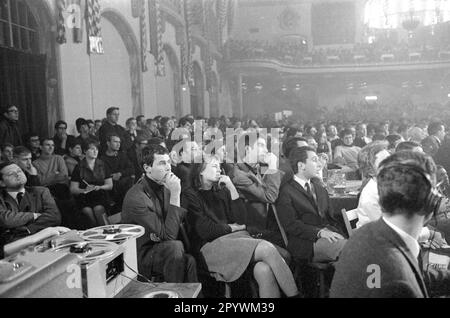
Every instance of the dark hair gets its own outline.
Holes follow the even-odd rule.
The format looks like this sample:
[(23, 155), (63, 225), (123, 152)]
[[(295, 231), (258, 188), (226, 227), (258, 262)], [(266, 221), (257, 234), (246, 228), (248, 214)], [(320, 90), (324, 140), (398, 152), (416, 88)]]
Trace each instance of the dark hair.
[(117, 107), (111, 107), (107, 109), (106, 114), (107, 116), (113, 113), (115, 111), (120, 109)]
[(0, 147), (0, 151), (3, 152), (7, 147), (15, 149), (14, 148), (14, 146), (12, 144), (8, 143), (3, 143), (5, 144), (1, 144)]
[(169, 154), (169, 152), (166, 148), (159, 145), (149, 145), (142, 150), (142, 164), (145, 164), (149, 166), (153, 166), (154, 158), (155, 160), (155, 155), (164, 155)]
[(1, 114), (3, 114), (8, 113), (9, 109), (13, 107), (14, 107), (18, 108), (19, 107), (13, 104), (8, 104), (5, 106), (1, 107)]
[(162, 127), (163, 126), (166, 124), (167, 124), (168, 121), (171, 120), (169, 117), (163, 117), (160, 119), (160, 123)]
[(136, 118), (132, 117), (127, 119), (125, 124), (126, 124), (127, 127), (133, 120), (138, 120)]
[(306, 161), (308, 157), (308, 152), (312, 152), (316, 153), (314, 149), (310, 147), (298, 147), (293, 149), (290, 153), (289, 157), (289, 161), (292, 169), (293, 169), (294, 174), (298, 174), (298, 162), (306, 163)]
[(392, 214), (403, 214), (412, 215), (420, 211), (424, 208), (427, 196), (430, 190), (429, 182), (424, 175), (434, 176), (436, 172), (436, 166), (431, 157), (423, 153), (407, 151), (401, 151), (394, 154), (381, 162), (377, 178), (377, 182), (380, 204), (384, 212)]
[(307, 141), (305, 138), (301, 137), (290, 137), (283, 143), (282, 148), (283, 153), (285, 157), (285, 158), (289, 158), (290, 153), (293, 149), (298, 147), (297, 144), (297, 143), (302, 141), (307, 143)]
[(136, 117), (136, 120), (139, 122), (142, 118), (146, 118), (145, 117), (144, 115), (140, 115)]
[(417, 147), (421, 147), (422, 146), (418, 143), (413, 141), (405, 141), (398, 144), (395, 151), (397, 152), (402, 151), (411, 151), (415, 148)]
[(83, 153), (87, 153), (86, 152), (90, 147), (90, 146), (94, 145), (98, 150), (100, 146), (100, 143), (96, 140), (91, 138), (87, 138), (89, 139), (81, 145)]
[(86, 122), (88, 125), (91, 124), (95, 125), (93, 120), (89, 119), (87, 119)]
[(161, 145), (161, 143), (165, 143), (164, 139), (158, 137), (154, 137), (149, 139), (148, 140), (148, 144), (151, 145)]
[(302, 131), (297, 127), (289, 127), (286, 132), (286, 138), (293, 137), (295, 137), (298, 132), (302, 133)]
[(16, 158), (22, 155), (32, 154), (31, 153), (31, 151), (27, 148), (23, 146), (18, 146), (13, 149), (13, 157)]
[(95, 119), (95, 123), (102, 123), (102, 120), (97, 119), (96, 121)]
[(79, 139), (75, 138), (68, 138), (67, 143), (67, 149), (72, 149), (78, 145), (82, 146), (82, 142)]
[(208, 126), (213, 127), (220, 121), (216, 118), (212, 117), (208, 119)]
[(54, 128), (57, 129), (58, 129), (60, 125), (65, 125), (66, 129), (68, 127), (67, 123), (65, 121), (59, 120), (61, 121), (57, 121), (55, 124)]
[(430, 123), (428, 127), (428, 134), (431, 135), (429, 136), (434, 135), (441, 130), (441, 128), (443, 125), (443, 123), (439, 121), (434, 121)]
[(179, 122), (179, 127), (183, 127), (184, 126), (188, 123), (192, 124), (194, 123), (194, 119), (193, 121), (192, 119), (187, 117), (184, 117), (180, 119)]
[(388, 141), (389, 145), (388, 149), (394, 149), (396, 146), (396, 144), (395, 144), (397, 141), (402, 139), (402, 136), (401, 136), (397, 134), (391, 134), (387, 136), (384, 138)]
[(41, 144), (43, 145), (45, 141), (52, 141), (54, 144), (54, 141), (52, 137), (45, 137), (41, 139)]
[(343, 140), (345, 136), (352, 135), (353, 137), (353, 133), (351, 129), (347, 128), (343, 130), (340, 135), (340, 136)]
[(106, 138), (107, 143), (108, 142), (111, 142), (113, 137), (117, 137), (118, 138), (122, 141), (119, 135), (115, 133), (110, 133), (112, 134), (108, 134)]
[(78, 118), (75, 122), (76, 128), (79, 134), (81, 131), (81, 126), (83, 125), (87, 125), (88, 127), (88, 125), (87, 121), (83, 118)]

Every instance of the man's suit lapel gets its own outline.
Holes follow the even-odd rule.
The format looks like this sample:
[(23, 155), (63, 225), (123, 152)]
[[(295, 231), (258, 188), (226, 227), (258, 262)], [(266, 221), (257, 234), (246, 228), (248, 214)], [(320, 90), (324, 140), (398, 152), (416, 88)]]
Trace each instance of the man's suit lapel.
[(26, 191), (21, 202), (19, 206), (19, 211), (36, 211), (37, 209), (38, 208), (34, 206), (35, 201), (36, 202), (35, 198), (35, 194), (30, 192)]
[(391, 228), (385, 223), (383, 219), (379, 220), (383, 234), (386, 239), (390, 241), (393, 245), (397, 247), (407, 260), (411, 267), (415, 275), (417, 281), (425, 298), (427, 298), (428, 294), (425, 283), (423, 278), (422, 269), (419, 268), (419, 264), (417, 259), (413, 255), (399, 235)]
[(316, 202), (315, 202), (313, 197), (307, 193), (305, 189), (294, 179), (292, 179), (291, 182), (291, 186), (292, 186), (304, 196), (313, 206), (316, 210), (318, 213), (318, 208)]

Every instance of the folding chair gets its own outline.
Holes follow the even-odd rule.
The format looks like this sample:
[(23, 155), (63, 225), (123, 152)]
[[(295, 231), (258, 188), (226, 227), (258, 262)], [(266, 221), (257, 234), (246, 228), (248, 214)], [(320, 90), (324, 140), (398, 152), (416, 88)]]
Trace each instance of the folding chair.
[[(327, 272), (334, 269), (334, 263), (330, 262), (326, 263), (308, 262), (307, 266), (317, 272), (319, 280), (315, 284), (319, 291), (319, 298), (326, 298), (327, 292), (325, 285), (325, 276)], [(278, 213), (276, 209), (275, 205), (272, 204), (272, 209), (284, 242), (287, 248), (288, 244), (288, 241), (286, 233), (279, 219)], [(294, 276), (295, 278), (299, 276), (300, 267), (296, 263), (295, 267)]]
[(341, 211), (345, 226), (349, 237), (351, 237), (353, 234), (356, 228), (356, 224), (358, 220), (358, 215), (357, 213), (358, 209), (354, 209), (352, 210), (346, 211), (346, 209), (342, 209)]

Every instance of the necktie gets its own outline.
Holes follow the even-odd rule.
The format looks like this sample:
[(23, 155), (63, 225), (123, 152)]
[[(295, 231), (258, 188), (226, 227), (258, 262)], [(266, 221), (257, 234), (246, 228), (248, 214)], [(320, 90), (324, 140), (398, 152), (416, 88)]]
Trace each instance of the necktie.
[(19, 192), (17, 195), (17, 201), (19, 206), (23, 198), (24, 194), (25, 193)]
[(309, 196), (313, 197), (311, 190), (311, 188), (308, 182), (305, 184), (305, 186), (306, 190)]

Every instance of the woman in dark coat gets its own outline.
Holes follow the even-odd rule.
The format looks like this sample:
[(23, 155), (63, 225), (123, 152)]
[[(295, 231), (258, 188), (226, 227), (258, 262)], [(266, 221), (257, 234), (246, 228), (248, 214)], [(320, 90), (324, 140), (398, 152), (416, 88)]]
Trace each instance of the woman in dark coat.
[(98, 142), (92, 140), (82, 147), (86, 157), (76, 166), (72, 174), (70, 188), (71, 193), (76, 196), (77, 203), (83, 215), (87, 216), (91, 227), (104, 225), (103, 216), (108, 205), (109, 207), (109, 198), (108, 191), (111, 191), (113, 187), (112, 177), (110, 172), (107, 167), (98, 157)]
[(239, 206), (239, 195), (229, 177), (220, 174), (220, 164), (218, 159), (212, 157), (206, 162), (193, 165), (192, 176), (192, 186), (184, 190), (183, 199), (183, 205), (188, 211), (187, 217), (190, 228), (190, 236), (195, 253), (200, 253), (204, 259), (210, 273), (219, 281), (232, 282), (238, 279), (245, 271), (250, 264), (254, 264), (254, 276), (258, 284), (260, 297), (279, 297), (281, 289), (286, 296), (296, 296), (298, 292), (292, 273), (288, 266), (272, 244), (264, 240), (252, 238), (246, 230), (246, 226), (236, 224), (236, 214), (245, 209), (244, 205)]

